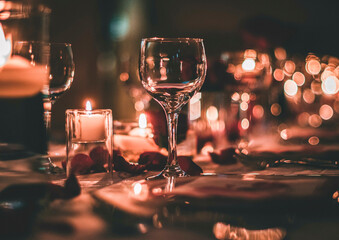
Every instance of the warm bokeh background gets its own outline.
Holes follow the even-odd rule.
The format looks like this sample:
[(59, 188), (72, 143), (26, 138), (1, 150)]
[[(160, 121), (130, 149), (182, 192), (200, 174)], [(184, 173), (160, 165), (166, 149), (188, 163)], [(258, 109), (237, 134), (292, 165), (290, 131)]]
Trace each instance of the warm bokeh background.
[[(94, 1), (66, 0), (48, 1), (52, 11), (50, 26), (50, 35), (51, 41), (60, 42), (69, 42), (73, 45), (74, 59), (76, 65), (75, 78), (71, 89), (62, 96), (53, 106), (52, 127), (56, 139), (64, 139), (64, 128), (65, 110), (71, 108), (83, 108), (86, 99), (91, 99), (95, 108), (111, 108), (115, 119), (135, 119), (134, 103), (129, 91), (134, 84), (138, 84), (137, 75), (137, 65), (141, 38), (157, 36), (176, 37), (199, 37), (204, 38), (207, 55), (210, 63), (219, 58), (221, 52), (249, 47), (269, 51), (278, 46), (283, 46), (289, 54), (305, 54), (309, 52), (339, 56), (339, 36), (338, 26), (339, 18), (337, 1), (320, 0), (258, 0), (254, 1), (250, 0), (229, 1), (221, 0), (173, 0), (169, 1), (157, 0), (100, 0)], [(211, 67), (208, 74), (213, 74)]]

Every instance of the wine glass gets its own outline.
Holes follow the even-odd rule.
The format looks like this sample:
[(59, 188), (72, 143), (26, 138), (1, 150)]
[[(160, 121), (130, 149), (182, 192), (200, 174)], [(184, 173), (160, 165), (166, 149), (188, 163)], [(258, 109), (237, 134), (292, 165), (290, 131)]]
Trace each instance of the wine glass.
[(140, 78), (143, 86), (150, 95), (161, 105), (165, 112), (167, 117), (168, 135), (168, 159), (165, 167), (160, 174), (148, 178), (148, 180), (162, 178), (172, 178), (186, 176), (186, 174), (180, 167), (177, 161), (177, 151), (176, 146), (178, 117), (182, 108), (196, 92), (198, 92), (203, 84), (206, 75), (207, 65), (203, 40), (196, 38), (144, 38), (141, 43), (141, 51), (139, 67)]
[[(42, 59), (45, 64), (48, 77), (41, 91), (43, 100), (44, 114), (44, 120), (46, 129), (47, 139), (48, 141), (50, 137), (51, 123), (51, 115), (52, 105), (63, 93), (69, 89), (73, 81), (75, 65), (74, 66), (71, 44), (67, 43), (50, 43), (27, 41), (23, 41), (21, 42), (17, 42), (14, 49), (16, 53), (30, 60), (31, 64), (35, 64)], [(51, 173), (59, 172), (60, 169), (52, 162), (47, 152), (47, 156), (43, 157), (49, 162), (48, 171)]]

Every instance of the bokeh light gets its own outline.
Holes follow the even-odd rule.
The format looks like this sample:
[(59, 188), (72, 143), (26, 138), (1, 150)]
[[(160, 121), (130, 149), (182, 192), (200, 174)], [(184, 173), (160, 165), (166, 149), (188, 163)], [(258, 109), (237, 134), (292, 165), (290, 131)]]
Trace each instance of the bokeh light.
[(298, 115), (298, 124), (301, 126), (306, 127), (308, 125), (308, 121), (310, 116), (310, 114), (306, 112), (304, 112)]
[(319, 127), (322, 123), (322, 121), (321, 117), (317, 114), (312, 114), (309, 118), (308, 123), (309, 121), (309, 125), (315, 128)]
[(240, 97), (240, 94), (237, 92), (233, 93), (233, 95), (231, 97), (233, 101), (239, 101)]
[(252, 71), (254, 70), (256, 65), (255, 60), (251, 58), (247, 58), (247, 60), (246, 58), (242, 64), (242, 69), (246, 71)]
[(319, 61), (315, 59), (312, 59), (306, 62), (306, 66), (305, 67), (307, 72), (312, 75), (318, 75), (321, 70), (321, 65)]
[(206, 111), (206, 116), (209, 121), (214, 121), (218, 119), (218, 109), (214, 106), (210, 106)]
[(319, 110), (319, 114), (322, 119), (327, 120), (331, 119), (334, 113), (334, 112), (331, 106), (330, 106), (326, 104), (325, 104), (321, 106)]
[(305, 102), (309, 104), (313, 103), (315, 99), (315, 95), (311, 89), (305, 89), (303, 93), (303, 98)]
[(336, 94), (338, 92), (339, 88), (339, 80), (334, 76), (329, 76), (322, 82), (321, 87), (324, 93), (331, 95), (332, 94)]
[(275, 69), (273, 73), (273, 75), (274, 79), (278, 81), (282, 81), (283, 80), (285, 76), (283, 70), (279, 69)]
[(290, 96), (294, 96), (296, 95), (298, 91), (298, 87), (296, 83), (292, 80), (287, 80), (284, 85), (284, 90), (286, 94)]
[(250, 95), (247, 93), (243, 93), (241, 96), (241, 100), (245, 102), (248, 102), (250, 99)]
[(292, 75), (295, 70), (296, 67), (294, 62), (290, 60), (289, 60), (285, 62), (284, 67), (285, 73), (289, 75), (290, 76)]
[(240, 108), (242, 111), (246, 111), (248, 108), (248, 103), (246, 102), (241, 102), (240, 104)]
[(260, 105), (255, 105), (253, 108), (252, 113), (253, 111), (253, 117), (257, 119), (261, 119), (264, 115), (264, 108)]
[(318, 137), (317, 136), (313, 136), (309, 138), (308, 141), (310, 145), (318, 145), (320, 141)]
[(298, 86), (302, 86), (305, 82), (305, 77), (303, 73), (299, 72), (295, 72), (292, 77), (292, 80), (295, 81)]
[(275, 57), (279, 60), (285, 60), (287, 55), (286, 52), (287, 51), (283, 48), (279, 47), (275, 49), (274, 52)]
[(250, 123), (248, 119), (246, 118), (245, 118), (241, 120), (241, 125), (242, 129), (247, 130), (249, 127)]
[(281, 106), (277, 103), (275, 103), (271, 105), (271, 111), (272, 115), (277, 116), (279, 116), (281, 113)]

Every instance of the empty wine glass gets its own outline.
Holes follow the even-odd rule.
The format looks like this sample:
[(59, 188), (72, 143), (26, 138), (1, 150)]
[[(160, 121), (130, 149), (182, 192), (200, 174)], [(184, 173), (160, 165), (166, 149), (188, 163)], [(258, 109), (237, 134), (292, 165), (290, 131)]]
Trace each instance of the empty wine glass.
[(172, 178), (184, 176), (187, 174), (179, 167), (177, 160), (177, 151), (176, 146), (178, 117), (182, 108), (197, 91), (199, 91), (205, 79), (207, 67), (204, 45), (202, 39), (192, 38), (144, 38), (141, 43), (141, 50), (139, 72), (142, 84), (148, 93), (161, 105), (165, 112), (167, 117), (168, 133), (168, 159), (165, 167), (160, 174), (148, 178), (148, 180), (166, 177), (166, 178)]
[[(32, 65), (33, 65), (39, 62), (44, 62), (46, 66), (46, 70), (48, 74), (48, 77), (41, 92), (42, 94), (44, 110), (44, 116), (47, 138), (49, 141), (51, 125), (51, 115), (52, 105), (63, 93), (69, 89), (73, 81), (75, 65), (74, 66), (71, 44), (67, 43), (49, 43), (26, 41), (15, 43), (14, 51), (18, 54), (28, 59)], [(59, 172), (59, 168), (53, 163), (48, 154), (45, 157), (49, 164), (48, 171), (52, 173)]]

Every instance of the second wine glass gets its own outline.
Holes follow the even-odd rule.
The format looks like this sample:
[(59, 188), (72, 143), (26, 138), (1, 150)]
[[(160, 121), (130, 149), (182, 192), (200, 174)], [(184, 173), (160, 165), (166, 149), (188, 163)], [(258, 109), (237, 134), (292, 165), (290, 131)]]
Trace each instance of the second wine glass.
[(198, 92), (203, 84), (206, 74), (207, 66), (204, 45), (202, 39), (194, 38), (144, 38), (141, 43), (141, 48), (139, 72), (142, 84), (148, 93), (161, 105), (165, 112), (167, 117), (168, 135), (168, 159), (165, 167), (159, 175), (148, 178), (148, 180), (160, 178), (173, 178), (187, 175), (180, 167), (177, 160), (177, 151), (176, 146), (178, 117), (182, 108), (196, 92)]

